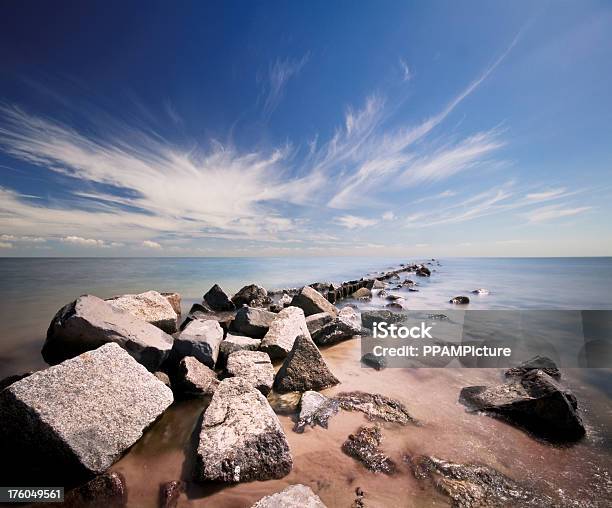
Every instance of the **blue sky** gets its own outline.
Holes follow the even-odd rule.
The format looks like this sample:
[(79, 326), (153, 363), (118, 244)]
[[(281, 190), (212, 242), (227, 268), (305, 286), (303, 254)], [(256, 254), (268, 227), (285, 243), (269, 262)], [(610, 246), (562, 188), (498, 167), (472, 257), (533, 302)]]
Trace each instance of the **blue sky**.
[(57, 255), (112, 256), (317, 255), (490, 256), (612, 255), (612, 5), (608, 2), (176, 2), (3, 2), (0, 12), (0, 256)]

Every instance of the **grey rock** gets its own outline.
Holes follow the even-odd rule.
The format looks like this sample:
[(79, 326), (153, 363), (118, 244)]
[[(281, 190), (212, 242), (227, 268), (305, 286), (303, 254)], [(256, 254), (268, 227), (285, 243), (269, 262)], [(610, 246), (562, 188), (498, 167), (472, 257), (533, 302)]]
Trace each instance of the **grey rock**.
[(42, 355), (46, 362), (53, 365), (89, 350), (95, 349), (106, 343), (113, 342), (119, 345), (150, 370), (155, 371), (168, 356), (173, 344), (173, 338), (158, 328), (122, 310), (117, 309), (100, 298), (90, 295), (84, 295), (64, 307), (54, 316), (47, 333), (47, 337), (42, 350)]
[(406, 425), (410, 423), (416, 424), (416, 420), (410, 415), (408, 409), (400, 402), (382, 395), (358, 391), (352, 392), (345, 392), (338, 394), (335, 398), (339, 403), (342, 409), (350, 411), (359, 411), (365, 413), (369, 420), (378, 421), (384, 421)]
[(108, 472), (98, 476), (84, 484), (67, 492), (62, 503), (58, 503), (44, 504), (47, 506), (66, 508), (107, 508), (111, 507), (116, 508), (127, 506), (128, 493), (126, 481), (122, 474), (115, 472)]
[(470, 302), (469, 297), (465, 296), (458, 296), (451, 298), (448, 303), (463, 305), (464, 304), (469, 304)]
[(295, 339), (293, 347), (285, 359), (275, 378), (274, 384), (274, 388), (277, 392), (284, 393), (291, 391), (298, 391), (302, 392), (310, 390), (317, 391), (338, 384), (339, 380), (332, 374), (316, 345), (309, 336), (301, 335)]
[(361, 358), (361, 363), (370, 368), (374, 368), (376, 370), (382, 370), (387, 366), (386, 361), (383, 357), (377, 356), (370, 352), (365, 354)]
[(217, 368), (223, 368), (226, 366), (229, 355), (237, 351), (255, 351), (259, 349), (261, 343), (261, 339), (255, 339), (247, 336), (235, 335), (228, 333), (225, 338), (221, 343), (219, 349), (219, 355), (217, 361)]
[(177, 362), (182, 358), (188, 356), (192, 356), (210, 368), (214, 368), (216, 362), (218, 357), (220, 345), (223, 339), (223, 331), (219, 323), (215, 320), (201, 320), (197, 319), (188, 323), (179, 336), (175, 339), (172, 351), (172, 358)]
[(370, 290), (364, 287), (359, 289), (352, 294), (352, 297), (358, 299), (369, 299), (373, 296)]
[(290, 305), (301, 308), (304, 312), (304, 316), (308, 316), (322, 312), (326, 312), (333, 315), (337, 315), (337, 308), (332, 304), (317, 291), (309, 286), (304, 286), (299, 293), (294, 296)]
[(226, 292), (217, 284), (214, 284), (211, 288), (203, 297), (206, 303), (212, 310), (217, 311), (228, 311), (235, 310), (235, 305), (230, 299)]
[(286, 436), (278, 419), (265, 397), (246, 380), (239, 377), (225, 379), (221, 382), (204, 414), (197, 451), (197, 465), (195, 479), (199, 481), (240, 482), (259, 480), (277, 479), (286, 476), (291, 470), (293, 462)]
[(128, 294), (115, 297), (107, 300), (114, 308), (123, 310), (161, 329), (167, 333), (171, 334), (177, 332), (177, 320), (178, 316), (168, 299), (156, 291), (149, 291), (139, 294)]
[(315, 314), (306, 317), (306, 321), (307, 327), (311, 335), (317, 332), (325, 326), (333, 321), (334, 316), (326, 312), (323, 312)]
[(325, 508), (325, 505), (318, 496), (314, 493), (310, 487), (300, 484), (291, 485), (280, 492), (265, 497), (261, 499), (250, 508)]
[(294, 427), (294, 432), (302, 433), (307, 425), (313, 426), (318, 425), (324, 428), (328, 428), (328, 422), (331, 417), (338, 413), (339, 409), (339, 404), (335, 399), (331, 399), (315, 391), (305, 391), (301, 397), (299, 418)]
[(175, 373), (173, 385), (175, 391), (183, 396), (203, 396), (212, 395), (215, 391), (219, 383), (215, 372), (192, 356), (181, 358)]
[(181, 294), (174, 292), (164, 292), (160, 294), (168, 300), (174, 310), (179, 317), (182, 314), (181, 301)]
[(385, 284), (383, 281), (376, 279), (373, 282), (372, 287), (369, 289), (383, 289), (385, 288)]
[(76, 480), (104, 472), (131, 446), (139, 440), (146, 428), (154, 422), (173, 401), (172, 391), (116, 344), (110, 343), (54, 366), (35, 373), (0, 392), (0, 445), (3, 451), (13, 457), (11, 467), (21, 478), (42, 479), (46, 482), (55, 481), (62, 485), (70, 484)]
[(265, 395), (269, 393), (273, 385), (275, 372), (268, 354), (261, 351), (237, 351), (229, 355), (226, 369), (229, 376), (244, 378), (253, 386)]
[(505, 376), (509, 378), (520, 378), (532, 370), (541, 370), (553, 378), (557, 380), (561, 378), (561, 373), (554, 361), (547, 357), (535, 356), (535, 357), (522, 363), (515, 367), (509, 369), (505, 372)]
[(231, 300), (235, 307), (239, 308), (245, 305), (252, 307), (263, 307), (270, 304), (272, 301), (268, 295), (266, 289), (255, 284), (251, 284), (243, 287), (233, 296)]
[(373, 329), (374, 323), (381, 322), (385, 322), (389, 324), (398, 323), (405, 319), (405, 316), (402, 314), (393, 312), (389, 310), (374, 310), (370, 311), (364, 311), (361, 313), (362, 327), (369, 329)]
[(324, 345), (333, 344), (345, 340), (350, 339), (357, 335), (360, 335), (362, 331), (361, 323), (362, 321), (360, 313), (351, 307), (344, 307), (339, 312), (336, 318), (312, 333), (312, 338), (317, 345)]
[(284, 358), (291, 350), (297, 336), (304, 335), (310, 338), (303, 310), (297, 307), (291, 306), (282, 310), (274, 316), (268, 331), (264, 337), (261, 344), (260, 349), (268, 353), (271, 359)]
[(268, 331), (271, 323), (276, 318), (276, 314), (267, 310), (248, 307), (241, 307), (236, 313), (236, 315), (230, 326), (230, 330), (240, 334), (248, 336), (253, 338), (262, 339)]
[(377, 427), (360, 427), (356, 433), (349, 435), (347, 440), (343, 443), (342, 448), (343, 452), (359, 461), (369, 470), (390, 475), (396, 472), (397, 468), (396, 464), (379, 449), (382, 439), (382, 435), (381, 430)]

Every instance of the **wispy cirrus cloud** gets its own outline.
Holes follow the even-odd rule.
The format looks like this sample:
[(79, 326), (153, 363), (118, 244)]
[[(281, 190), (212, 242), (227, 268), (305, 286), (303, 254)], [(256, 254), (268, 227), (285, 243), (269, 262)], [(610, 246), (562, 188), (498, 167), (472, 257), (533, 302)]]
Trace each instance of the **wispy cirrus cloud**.
[(278, 106), (283, 97), (286, 86), (290, 79), (298, 75), (302, 69), (307, 63), (310, 56), (307, 54), (298, 60), (288, 58), (283, 60), (278, 59), (270, 66), (268, 74), (267, 93), (263, 106), (263, 115), (265, 119), (269, 119)]
[(378, 223), (377, 219), (372, 219), (350, 215), (343, 215), (335, 218), (335, 222), (345, 228), (350, 229), (363, 228), (367, 227), (372, 226)]
[(583, 213), (593, 209), (589, 206), (573, 207), (562, 205), (552, 205), (544, 207), (538, 208), (524, 215), (530, 223), (538, 223), (551, 221), (562, 218), (572, 217)]

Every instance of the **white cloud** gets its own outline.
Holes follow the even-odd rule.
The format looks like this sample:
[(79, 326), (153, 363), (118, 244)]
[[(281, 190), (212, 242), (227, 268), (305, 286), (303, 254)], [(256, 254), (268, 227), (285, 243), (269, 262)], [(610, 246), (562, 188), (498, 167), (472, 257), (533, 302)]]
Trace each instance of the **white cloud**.
[(403, 58), (399, 58), (399, 62), (402, 73), (402, 80), (405, 82), (409, 81), (412, 79), (413, 75), (410, 68), (406, 62)]
[(551, 190), (529, 193), (525, 196), (525, 200), (535, 202), (544, 201), (554, 199), (567, 195), (565, 188), (556, 188)]
[(146, 240), (142, 242), (142, 246), (146, 248), (160, 250), (158, 249), (162, 249), (162, 245), (157, 242), (153, 241)]
[(340, 225), (346, 228), (351, 229), (362, 228), (371, 226), (377, 224), (378, 221), (374, 219), (370, 219), (351, 215), (343, 215), (335, 218), (335, 222)]
[(549, 206), (538, 208), (525, 215), (530, 223), (537, 223), (550, 221), (561, 218), (574, 216), (583, 213), (592, 209), (590, 206), (580, 207), (569, 207), (561, 205), (553, 205)]
[(0, 240), (28, 243), (42, 243), (46, 242), (46, 239), (42, 237), (32, 236), (18, 236), (5, 234), (0, 235)]
[(293, 60), (289, 59), (281, 60), (277, 60), (270, 66), (269, 73), (268, 93), (263, 106), (263, 114), (266, 119), (270, 117), (282, 99), (286, 85), (291, 78), (299, 74), (302, 69), (309, 59), (309, 55), (307, 54), (299, 60)]
[(396, 219), (397, 218), (393, 211), (388, 211), (384, 213), (383, 212), (382, 219), (386, 221), (391, 221)]
[(86, 247), (107, 247), (107, 244), (102, 240), (90, 238), (85, 238), (78, 236), (68, 236), (61, 238), (61, 242), (73, 244)]

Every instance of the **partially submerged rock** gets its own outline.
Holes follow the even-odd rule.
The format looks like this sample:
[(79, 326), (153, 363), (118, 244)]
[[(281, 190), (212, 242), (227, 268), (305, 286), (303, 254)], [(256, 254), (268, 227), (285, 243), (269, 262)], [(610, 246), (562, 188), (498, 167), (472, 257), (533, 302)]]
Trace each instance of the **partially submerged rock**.
[(455, 296), (449, 300), (449, 303), (453, 304), (457, 304), (461, 305), (470, 303), (469, 297), (465, 296)]
[(304, 312), (304, 316), (308, 316), (322, 312), (326, 312), (332, 315), (337, 315), (337, 308), (332, 304), (317, 291), (309, 286), (304, 286), (299, 293), (294, 296), (290, 305), (301, 308)]
[(365, 413), (369, 420), (380, 420), (397, 423), (404, 425), (411, 423), (416, 423), (416, 421), (409, 413), (406, 407), (400, 402), (382, 395), (358, 391), (352, 392), (342, 392), (334, 398), (339, 402), (342, 409), (352, 411), (359, 411)]
[(496, 470), (488, 466), (477, 464), (463, 464), (451, 462), (434, 457), (424, 456), (404, 457), (410, 466), (414, 475), (419, 480), (429, 480), (436, 490), (449, 498), (453, 507), (462, 508), (483, 508), (490, 507), (499, 508), (532, 507), (536, 508), (558, 506), (552, 499), (534, 492)]
[(186, 484), (182, 481), (174, 480), (160, 485), (159, 500), (159, 504), (160, 508), (177, 508), (179, 498), (181, 493), (185, 490)]
[(318, 425), (327, 429), (329, 419), (339, 411), (339, 404), (335, 399), (326, 397), (318, 392), (309, 390), (303, 393), (301, 397), (299, 418), (295, 425), (293, 430), (298, 433), (302, 433), (307, 425), (313, 426)]
[(532, 370), (541, 370), (553, 378), (557, 379), (557, 380), (561, 378), (561, 373), (554, 361), (547, 357), (535, 356), (535, 357), (522, 363), (515, 367), (509, 369), (505, 372), (505, 376), (509, 378), (520, 378)]
[(53, 365), (87, 351), (95, 349), (106, 343), (112, 342), (117, 344), (150, 370), (155, 371), (169, 355), (173, 342), (173, 338), (158, 328), (122, 310), (113, 307), (110, 303), (91, 295), (84, 295), (62, 308), (54, 317), (50, 325), (42, 352), (43, 357), (47, 363)]
[(336, 317), (329, 322), (312, 333), (312, 338), (317, 345), (324, 345), (333, 344), (345, 340), (350, 339), (357, 335), (360, 335), (362, 331), (361, 324), (362, 321), (360, 313), (353, 308), (348, 306), (341, 309)]
[(11, 468), (18, 477), (65, 485), (71, 484), (79, 479), (104, 472), (131, 446), (142, 436), (145, 429), (155, 421), (173, 401), (172, 391), (116, 344), (110, 343), (53, 367), (35, 373), (0, 392), (0, 447), (11, 459)]
[(238, 377), (224, 379), (217, 389), (210, 404), (204, 413), (197, 452), (196, 481), (241, 482), (247, 481), (277, 479), (286, 476), (291, 470), (293, 462), (286, 436), (275, 413), (264, 396), (245, 379)]
[(528, 430), (537, 436), (554, 441), (575, 441), (581, 438), (585, 433), (584, 425), (577, 411), (577, 402), (575, 396), (568, 390), (562, 387), (552, 378), (541, 370), (530, 370), (521, 378), (494, 387), (476, 386), (464, 388), (461, 392), (459, 400), (470, 409), (501, 417)]
[(216, 364), (218, 368), (223, 368), (226, 366), (229, 355), (238, 351), (255, 351), (259, 349), (262, 340), (244, 336), (228, 333), (225, 338), (221, 343), (219, 349), (219, 355)]
[(188, 356), (181, 359), (177, 367), (173, 385), (174, 389), (183, 396), (193, 396), (198, 397), (212, 395), (215, 391), (219, 383), (215, 372), (211, 369), (192, 356)]
[(214, 368), (216, 362), (219, 354), (219, 348), (223, 338), (223, 331), (219, 323), (214, 320), (201, 320), (197, 319), (188, 323), (181, 333), (174, 341), (174, 345), (172, 351), (172, 356), (175, 361), (180, 361), (180, 359), (188, 356), (192, 356), (210, 368)]
[(352, 294), (352, 297), (356, 299), (370, 299), (372, 296), (370, 289), (366, 288), (360, 288)]
[(381, 472), (389, 475), (395, 473), (397, 469), (396, 464), (387, 456), (381, 451), (379, 447), (382, 441), (382, 433), (378, 427), (360, 427), (357, 433), (349, 435), (347, 440), (342, 444), (342, 451), (348, 455), (358, 460), (368, 469), (374, 472)]
[(229, 355), (226, 369), (229, 376), (244, 378), (253, 386), (265, 395), (269, 393), (273, 385), (275, 372), (267, 353), (260, 351), (237, 351)]
[(267, 352), (272, 359), (281, 358), (286, 357), (293, 347), (296, 338), (300, 335), (304, 335), (310, 338), (303, 310), (297, 307), (291, 306), (280, 311), (274, 318), (271, 323), (268, 331), (261, 342), (260, 350)]
[(230, 311), (235, 310), (235, 305), (230, 299), (227, 293), (217, 284), (214, 284), (211, 288), (204, 296), (203, 298), (205, 302), (212, 310), (219, 311)]
[(325, 508), (325, 505), (318, 496), (314, 493), (310, 487), (300, 484), (291, 485), (280, 492), (265, 497), (261, 499), (250, 508)]
[(115, 297), (107, 300), (113, 307), (123, 310), (161, 329), (167, 333), (171, 334), (177, 332), (177, 320), (178, 316), (169, 300), (157, 291), (149, 291), (139, 294), (128, 294)]
[(230, 326), (231, 331), (254, 338), (261, 339), (265, 336), (269, 329), (270, 325), (277, 315), (267, 310), (250, 307), (241, 307), (236, 313), (236, 315)]
[(127, 506), (128, 494), (126, 482), (122, 474), (115, 472), (107, 472), (96, 477), (84, 484), (67, 492), (62, 503), (52, 503), (51, 506), (56, 506), (64, 508), (97, 508), (122, 507)]
[(429, 277), (431, 274), (431, 273), (430, 269), (422, 265), (417, 268), (416, 273), (417, 276), (425, 277)]
[(377, 356), (370, 352), (365, 354), (361, 358), (361, 363), (367, 367), (372, 368), (376, 370), (382, 370), (387, 366), (385, 358), (381, 356)]
[(373, 328), (377, 322), (385, 322), (389, 324), (398, 323), (405, 319), (404, 315), (399, 313), (393, 312), (389, 310), (370, 310), (361, 312), (362, 327), (369, 329), (373, 329)]
[(293, 391), (298, 391), (303, 392), (309, 390), (313, 390), (317, 391), (338, 384), (339, 381), (331, 372), (317, 347), (309, 336), (301, 335), (295, 341), (293, 347), (287, 356), (275, 377), (274, 386), (275, 390), (282, 393)]
[(236, 308), (239, 308), (245, 305), (252, 307), (263, 307), (270, 304), (272, 301), (268, 295), (266, 289), (255, 284), (250, 284), (240, 289), (231, 299)]

